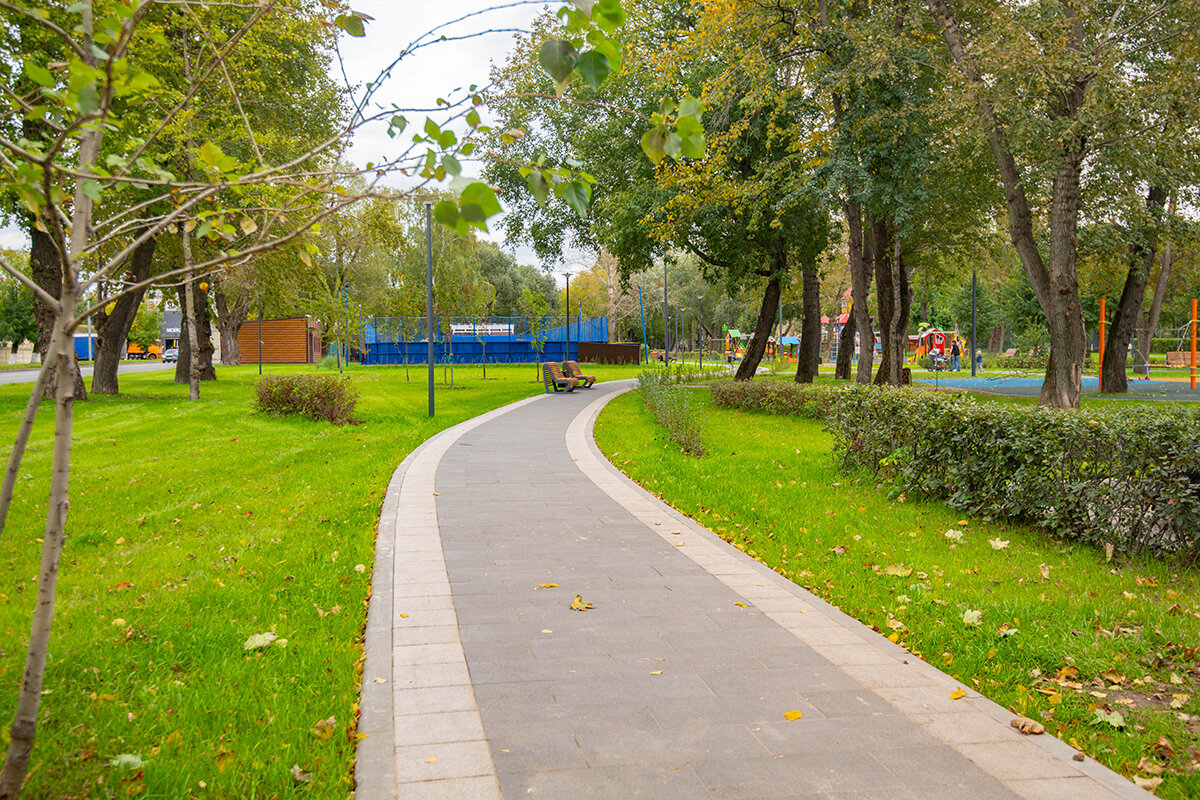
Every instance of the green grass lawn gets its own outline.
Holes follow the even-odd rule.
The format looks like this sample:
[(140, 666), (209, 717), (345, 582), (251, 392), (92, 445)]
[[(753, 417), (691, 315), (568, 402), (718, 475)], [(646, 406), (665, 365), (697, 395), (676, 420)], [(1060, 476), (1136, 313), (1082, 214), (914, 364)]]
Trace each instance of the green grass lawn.
[(1004, 706), (1047, 723), (1047, 729), (1125, 775), (1165, 779), (1156, 792), (1166, 798), (1200, 797), (1200, 653), (1200, 590), (1196, 574), (1159, 563), (1110, 563), (1096, 550), (1054, 540), (1033, 527), (970, 519), (939, 502), (892, 502), (867, 478), (842, 475), (830, 454), (831, 438), (816, 421), (715, 408), (708, 403), (707, 390), (694, 390), (707, 422), (703, 436), (709, 453), (701, 459), (684, 456), (643, 408), (638, 393), (622, 395), (607, 406), (596, 424), (596, 439), (608, 458), (647, 489), (748, 553)]
[[(453, 389), (437, 385), (437, 417), (427, 418), (425, 371), (392, 367), (354, 368), (347, 373), (362, 392), (358, 425), (337, 428), (324, 423), (259, 415), (250, 406), (257, 366), (218, 367), (219, 381), (202, 384), (200, 402), (190, 403), (170, 371), (123, 375), (120, 397), (93, 396), (76, 407), (70, 513), (38, 735), (26, 798), (287, 798), (345, 798), (351, 787), (361, 644), (373, 559), (374, 530), (387, 481), (405, 455), (435, 432), (500, 405), (543, 391), (533, 365), (489, 366), (485, 382), (478, 367), (457, 367)], [(44, 403), (17, 486), (12, 514), (0, 539), (0, 743), (5, 744), (22, 675), (47, 497), (53, 408)], [(21, 385), (0, 387), (0, 423), (14, 436), (29, 389)], [(280, 638), (261, 650), (245, 651), (247, 637), (269, 631)], [(601, 379), (633, 376), (635, 367), (595, 367)], [(123, 753), (142, 761), (143, 767), (111, 765)], [(296, 764), (313, 782), (297, 786), (290, 772)], [(267, 366), (268, 374), (312, 369)]]

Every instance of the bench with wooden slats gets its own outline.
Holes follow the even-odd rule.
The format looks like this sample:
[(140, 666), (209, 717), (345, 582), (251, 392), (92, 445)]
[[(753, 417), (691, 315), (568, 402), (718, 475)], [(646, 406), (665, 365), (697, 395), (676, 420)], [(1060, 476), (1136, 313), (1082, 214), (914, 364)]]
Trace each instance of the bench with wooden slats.
[(564, 363), (570, 376), (581, 382), (583, 388), (591, 388), (596, 381), (596, 376), (583, 374), (580, 369), (578, 362), (573, 360), (569, 360)]
[(571, 392), (579, 385), (579, 381), (572, 377), (568, 377), (564, 375), (559, 364), (551, 362), (542, 364), (545, 393), (564, 391)]

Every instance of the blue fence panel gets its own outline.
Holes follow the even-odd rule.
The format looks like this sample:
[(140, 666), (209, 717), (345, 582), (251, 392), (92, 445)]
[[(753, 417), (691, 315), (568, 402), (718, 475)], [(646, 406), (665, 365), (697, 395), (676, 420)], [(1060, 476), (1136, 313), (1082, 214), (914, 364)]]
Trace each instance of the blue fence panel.
[[(577, 342), (607, 342), (608, 322), (606, 316), (587, 319), (571, 316), (569, 323), (570, 349), (567, 348), (568, 324), (565, 316), (543, 318), (543, 348), (540, 354), (533, 348), (530, 317), (488, 317), (482, 318), (434, 317), (434, 363), (443, 363), (452, 358), (454, 363), (466, 364), (489, 363), (523, 363), (577, 359)], [(363, 364), (426, 364), (428, 355), (427, 319), (415, 317), (369, 317), (364, 320)], [(483, 325), (495, 326), (490, 331), (504, 331), (496, 335), (477, 336), (463, 330), (476, 330)], [(446, 337), (449, 330), (455, 331), (452, 336)]]

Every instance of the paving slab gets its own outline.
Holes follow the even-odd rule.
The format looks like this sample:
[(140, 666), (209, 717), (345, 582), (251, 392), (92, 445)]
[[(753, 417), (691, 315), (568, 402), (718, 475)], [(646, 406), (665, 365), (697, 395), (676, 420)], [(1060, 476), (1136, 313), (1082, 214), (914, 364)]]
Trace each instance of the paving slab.
[[(974, 692), (952, 701), (955, 681), (754, 560), (641, 490), (600, 456), (590, 433), (597, 413), (627, 382), (521, 401), (449, 429), (423, 444), (396, 470), (381, 513), (367, 631), (356, 799), (411, 798), (641, 798), (723, 800), (770, 798), (973, 798), (1136, 798), (1143, 791), (1093, 761), (1074, 762), (1072, 748), (1050, 736), (1023, 737), (1008, 726), (1010, 714)], [(594, 606), (585, 612), (570, 608), (577, 593)]]

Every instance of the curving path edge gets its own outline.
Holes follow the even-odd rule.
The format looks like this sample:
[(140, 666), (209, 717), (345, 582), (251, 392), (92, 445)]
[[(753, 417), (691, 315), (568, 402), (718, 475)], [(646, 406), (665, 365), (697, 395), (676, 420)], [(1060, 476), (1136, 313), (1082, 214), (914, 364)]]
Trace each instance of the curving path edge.
[[(902, 718), (909, 742), (886, 743), (870, 764), (920, 797), (1141, 798), (1143, 790), (1091, 759), (1074, 761), (1075, 750), (1052, 736), (1024, 737), (1008, 726), (1011, 713), (972, 691), (960, 700), (949, 700), (958, 682), (757, 562), (643, 490), (604, 459), (591, 436), (595, 419), (608, 401), (631, 386), (624, 382), (597, 387), (601, 396), (579, 408), (580, 394), (531, 397), (449, 428), (421, 445), (399, 465), (387, 490), (379, 522), (372, 593), (368, 614), (356, 774), (358, 799), (566, 797), (609, 796), (597, 782), (626, 780), (594, 745), (594, 731), (524, 739), (512, 725), (528, 715), (530, 737), (561, 721), (543, 710), (572, 698), (570, 684), (538, 683), (534, 674), (495, 678), (498, 663), (519, 671), (546, 667), (556, 653), (545, 642), (513, 643), (511, 614), (479, 615), (481, 607), (517, 603), (521, 587), (503, 588), (509, 550), (549, 548), (552, 558), (538, 567), (549, 579), (586, 581), (589, 596), (603, 588), (592, 573), (554, 565), (567, 561), (595, 562), (593, 551), (577, 552), (559, 528), (549, 524), (550, 545), (522, 533), (508, 546), (490, 529), (486, 538), (454, 539), (475, 524), (452, 489), (461, 482), (477, 487), (482, 477), (473, 461), (527, 418), (535, 419), (541, 448), (563, 447), (554, 480), (591, 484), (633, 518), (637, 546), (677, 564), (682, 553), (701, 576), (764, 618), (764, 635), (784, 632), (812, 658), (817, 672), (832, 664), (843, 691), (825, 693), (839, 702), (861, 702), (879, 722)], [(639, 783), (612, 796), (683, 797), (908, 797), (882, 785), (848, 783), (849, 791), (819, 774), (806, 794), (792, 776), (787, 785), (758, 785), (761, 770), (742, 752), (739, 761), (710, 761), (734, 756), (728, 746), (709, 744), (691, 759), (685, 748), (666, 757), (677, 759), (674, 788), (652, 786), (634, 769)], [(842, 716), (816, 701), (804, 718), (830, 724), (836, 738), (840, 717), (850, 742), (861, 735), (863, 718)], [(664, 683), (646, 684), (648, 718), (658, 734), (673, 708), (655, 704)], [(768, 740), (754, 717), (746, 725), (774, 755), (797, 768), (804, 755)], [(513, 462), (493, 483), (506, 499), (505, 482), (522, 483), (521, 466), (536, 474), (546, 466)], [(614, 679), (599, 671), (595, 682), (640, 691), (620, 662)], [(863, 770), (850, 752), (840, 764), (824, 758), (814, 771)], [(634, 721), (629, 739), (655, 744), (644, 722)], [(739, 776), (713, 772), (712, 763), (754, 767)], [(951, 783), (935, 773), (963, 774), (969, 764), (974, 783)], [(527, 627), (538, 617), (538, 606), (516, 606)], [(522, 585), (533, 586), (539, 572), (513, 568)], [(534, 762), (521, 762), (516, 754), (527, 741), (534, 750)], [(590, 667), (576, 652), (569, 664), (583, 671)], [(680, 672), (691, 655), (677, 643)], [(491, 660), (498, 647), (512, 663)], [(655, 615), (649, 621), (670, 628), (669, 619)], [(886, 715), (871, 704), (880, 700), (890, 706)], [(443, 482), (452, 500), (439, 502)], [(517, 492), (507, 514), (521, 508)], [(628, 761), (646, 760), (645, 754), (628, 754)], [(488, 702), (481, 711), (477, 688)], [(578, 632), (596, 638), (596, 628)], [(486, 577), (496, 584), (479, 589)]]

